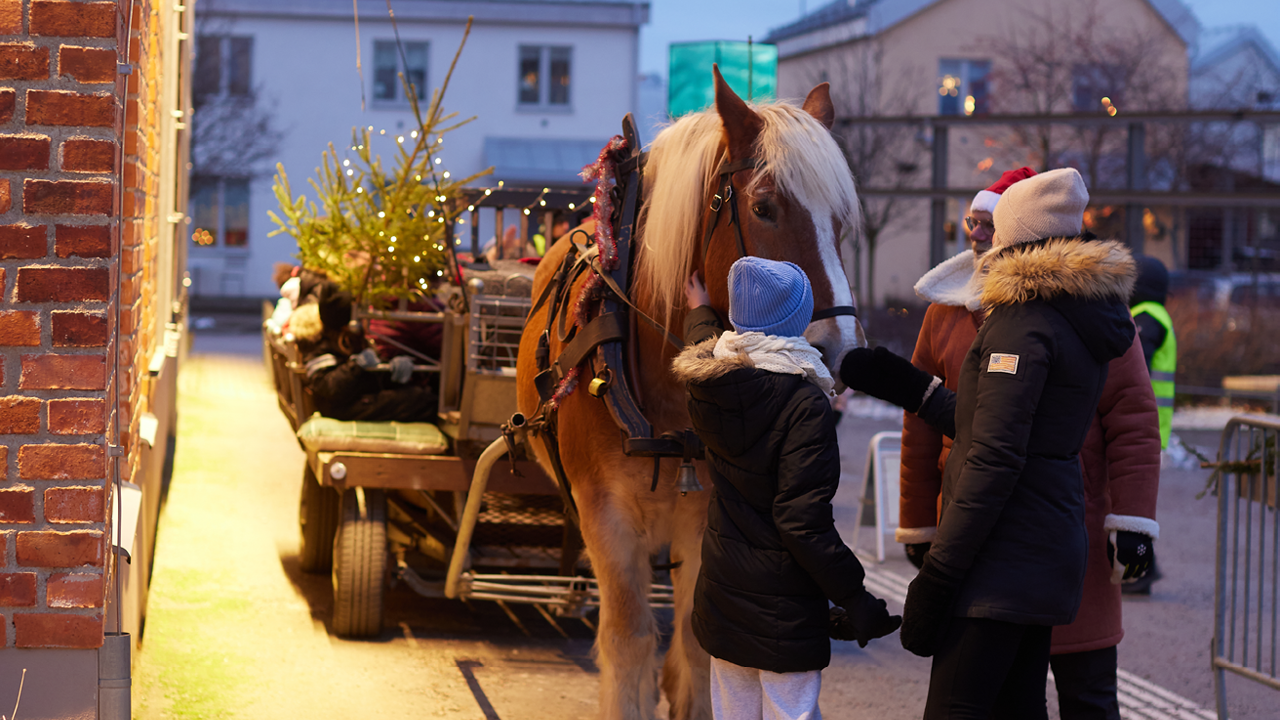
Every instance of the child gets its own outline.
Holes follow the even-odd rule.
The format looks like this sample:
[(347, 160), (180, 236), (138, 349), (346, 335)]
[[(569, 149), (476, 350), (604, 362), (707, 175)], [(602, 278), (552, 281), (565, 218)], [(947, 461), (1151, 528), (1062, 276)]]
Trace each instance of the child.
[[(693, 632), (711, 658), (712, 709), (716, 718), (787, 718), (817, 720), (821, 671), (830, 661), (829, 599), (846, 611), (843, 621), (832, 626), (836, 635), (862, 644), (895, 631), (902, 621), (863, 588), (864, 569), (834, 528), (832, 502), (841, 473), (833, 413), (828, 398), (834, 383), (818, 352), (802, 337), (813, 311), (812, 291), (803, 270), (791, 263), (746, 256), (733, 264), (729, 277), (729, 318), (737, 331), (718, 334), (719, 321), (709, 306), (691, 311), (686, 334), (706, 338), (684, 350), (674, 362), (675, 374), (687, 384), (692, 424), (706, 447), (713, 490), (702, 548), (702, 564), (694, 595)], [(706, 304), (705, 291), (695, 275), (686, 286), (691, 306)]]

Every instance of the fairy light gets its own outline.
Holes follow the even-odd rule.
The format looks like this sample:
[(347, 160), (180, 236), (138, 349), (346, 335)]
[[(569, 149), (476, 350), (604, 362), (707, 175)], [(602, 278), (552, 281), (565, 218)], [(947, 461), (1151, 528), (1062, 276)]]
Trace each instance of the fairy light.
[(397, 242), (397, 237), (393, 235), (390, 238), (390, 242), (394, 243)]
[(450, 178), (450, 172), (446, 170), (443, 174), (443, 178), (447, 179)]
[(420, 181), (422, 180), (422, 176), (419, 174), (414, 176), (416, 181)]
[(474, 212), (475, 208), (475, 206), (473, 205), (469, 205), (468, 207), (468, 211), (470, 212)]
[(371, 132), (374, 130), (374, 126), (370, 125), (369, 125), (367, 129), (367, 130)]
[(381, 218), (385, 218), (385, 212), (381, 211), (378, 213), (378, 217)]
[(597, 201), (596, 197), (594, 195), (589, 198), (589, 202), (593, 204)]
[(357, 193), (363, 193), (363, 187), (357, 187), (356, 190)]
[(344, 159), (343, 164), (344, 167), (346, 167), (350, 165), (350, 160), (348, 159)]
[(435, 212), (436, 211), (432, 210), (428, 212), (428, 218), (432, 218), (435, 216)]
[(531, 214), (530, 209), (528, 208), (524, 208), (523, 210), (523, 214), (527, 216)]
[(485, 193), (484, 191), (485, 196), (490, 196), (491, 194), (491, 189), (485, 189)]
[(568, 208), (571, 211), (575, 209), (575, 204), (573, 203), (569, 203)]
[(414, 263), (421, 262), (421, 256), (414, 256)]
[(346, 175), (349, 176), (353, 176), (353, 173), (354, 171), (350, 169), (349, 168), (346, 172)]
[(437, 165), (441, 164), (442, 160), (442, 159), (438, 157), (434, 159), (434, 163)]
[(397, 143), (403, 143), (405, 139), (404, 136), (398, 136), (397, 139)]
[(410, 134), (410, 137), (415, 139), (419, 136), (417, 135), (419, 134), (417, 130), (413, 130)]
[(383, 129), (379, 131), (380, 136), (381, 135), (385, 135), (387, 130)]
[(438, 278), (439, 277), (443, 276), (443, 271), (441, 270), (437, 270), (436, 274)]
[(545, 207), (546, 205), (547, 204), (545, 199), (540, 201), (540, 206), (541, 206)]

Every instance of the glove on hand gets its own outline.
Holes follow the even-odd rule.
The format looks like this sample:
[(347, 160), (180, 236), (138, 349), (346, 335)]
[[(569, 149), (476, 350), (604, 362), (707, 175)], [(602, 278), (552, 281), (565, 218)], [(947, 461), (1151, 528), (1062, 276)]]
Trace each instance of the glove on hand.
[(921, 657), (929, 657), (936, 654), (952, 614), (960, 582), (944, 574), (926, 556), (919, 575), (909, 584), (903, 615), (901, 641), (904, 648)]
[(361, 352), (352, 356), (352, 360), (358, 366), (365, 370), (371, 370), (379, 364), (379, 359), (375, 351), (371, 348), (366, 348)]
[(934, 380), (933, 376), (913, 366), (910, 361), (895, 354), (883, 347), (872, 349), (860, 348), (849, 351), (843, 359), (840, 370), (840, 378), (849, 387), (901, 407), (912, 413), (917, 412), (924, 400), (925, 394)]
[(904, 549), (907, 559), (918, 569), (922, 568), (924, 563), (925, 557), (931, 546), (931, 542), (924, 542), (922, 543), (909, 543), (904, 545)]
[(391, 359), (390, 364), (390, 379), (393, 383), (404, 384), (410, 381), (413, 371), (413, 359), (406, 355), (400, 355)]
[(845, 607), (831, 607), (829, 615), (829, 635), (834, 639), (849, 641), (857, 641), (860, 647), (865, 647), (871, 640), (885, 636), (898, 629), (902, 622), (902, 617), (888, 614), (886, 601), (876, 598), (865, 590)]
[(1154, 564), (1155, 558), (1153, 540), (1143, 533), (1123, 530), (1111, 532), (1107, 545), (1108, 558), (1114, 570), (1113, 576), (1119, 573), (1119, 567), (1124, 567), (1122, 580), (1136, 580), (1146, 575)]

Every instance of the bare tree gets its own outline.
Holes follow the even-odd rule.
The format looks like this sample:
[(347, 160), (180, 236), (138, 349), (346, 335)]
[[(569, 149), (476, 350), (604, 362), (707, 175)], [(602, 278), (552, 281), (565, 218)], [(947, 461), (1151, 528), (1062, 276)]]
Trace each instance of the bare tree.
[[(834, 133), (858, 185), (886, 189), (903, 189), (918, 183), (928, 147), (921, 144), (920, 128), (909, 125), (865, 124), (842, 122), (853, 119), (911, 114), (914, 108), (904, 94), (891, 92), (893, 88), (904, 86), (901, 78), (884, 76), (882, 43), (877, 39), (867, 39), (847, 45), (836, 52), (827, 53), (811, 63), (808, 70), (810, 84), (828, 81), (833, 85), (832, 96), (837, 118)], [(850, 252), (855, 289), (861, 303), (873, 304), (875, 297), (875, 264), (880, 239), (887, 227), (912, 212), (911, 201), (898, 197), (869, 197), (859, 194), (862, 223), (861, 233), (852, 228), (846, 233), (845, 246)], [(866, 285), (862, 285), (864, 251)]]

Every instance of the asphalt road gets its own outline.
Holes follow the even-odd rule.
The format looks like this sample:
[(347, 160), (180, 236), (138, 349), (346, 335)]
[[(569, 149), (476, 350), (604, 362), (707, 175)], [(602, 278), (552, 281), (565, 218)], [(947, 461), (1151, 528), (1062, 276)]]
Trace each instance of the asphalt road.
[[(260, 340), (255, 335), (199, 335), (180, 379), (180, 415), (175, 474), (161, 520), (148, 619), (135, 667), (134, 716), (141, 719), (178, 718), (408, 717), (529, 720), (591, 717), (595, 711), (598, 674), (591, 658), (592, 630), (578, 621), (563, 621), (556, 629), (530, 608), (514, 607), (514, 620), (493, 604), (421, 599), (402, 584), (388, 591), (385, 632), (371, 642), (336, 639), (327, 627), (332, 601), (328, 577), (298, 571), (297, 502), (304, 457), (279, 411), (262, 364)], [(1209, 652), (1212, 623), (1214, 508), (1210, 499), (1195, 500), (1208, 474), (1202, 470), (1170, 470), (1164, 476), (1158, 509), (1164, 533), (1156, 546), (1164, 575), (1151, 596), (1125, 600), (1127, 636), (1119, 649), (1125, 718), (1205, 720), (1214, 717)], [(822, 710), (829, 720), (875, 717), (879, 720), (919, 718), (927, 689), (928, 661), (904, 652), (894, 635), (864, 648), (838, 642), (823, 680)], [(837, 524), (851, 540), (868, 439), (876, 432), (900, 429), (895, 420), (846, 416), (840, 427), (845, 476), (837, 501)], [(900, 611), (902, 591), (914, 572), (890, 537), (884, 564), (868, 561), (869, 585)], [(1244, 680), (1228, 683), (1231, 717), (1243, 720), (1280, 718), (1280, 695)], [(1217, 447), (1215, 432), (1182, 434), (1205, 451)], [(864, 529), (859, 547), (873, 550), (874, 530)]]

